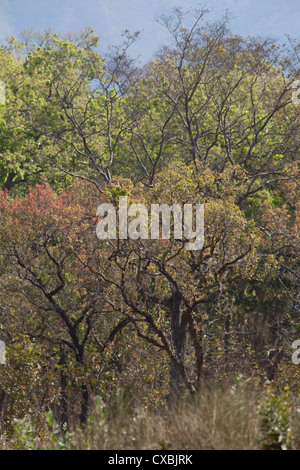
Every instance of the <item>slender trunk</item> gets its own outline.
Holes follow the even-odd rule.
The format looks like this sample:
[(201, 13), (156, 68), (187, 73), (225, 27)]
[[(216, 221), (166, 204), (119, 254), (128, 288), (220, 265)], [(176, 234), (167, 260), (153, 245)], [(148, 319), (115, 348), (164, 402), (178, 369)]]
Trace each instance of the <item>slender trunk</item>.
[[(195, 389), (199, 391), (203, 380), (203, 363), (204, 359), (203, 346), (203, 333), (201, 316), (201, 312), (199, 310), (198, 315), (198, 326), (196, 329), (195, 320), (191, 315), (189, 321), (188, 326), (190, 334), (194, 348), (195, 356)], [(200, 320), (200, 325), (199, 323)]]
[[(86, 426), (88, 417), (89, 392), (87, 384), (84, 381), (81, 386), (81, 392), (80, 413), (80, 417), (79, 415), (80, 423), (81, 427), (83, 428)], [(82, 346), (81, 346), (79, 350), (79, 352), (76, 358), (78, 362), (82, 365), (84, 364), (84, 350)]]
[[(187, 327), (182, 325), (180, 312), (181, 300), (180, 295), (175, 291), (172, 296), (170, 308), (171, 326), (171, 335), (174, 351), (177, 357), (178, 362), (182, 365), (184, 364), (185, 347), (186, 331), (182, 331)], [(184, 383), (182, 375), (177, 365), (173, 359), (171, 359), (170, 364), (170, 383), (169, 402), (172, 403), (179, 400), (184, 387)]]
[(88, 414), (88, 409), (89, 393), (88, 388), (86, 384), (82, 384), (81, 389), (81, 403), (80, 420), (80, 424), (82, 427), (86, 426), (87, 422)]
[(9, 395), (0, 387), (0, 434), (3, 434), (5, 430), (5, 421), (8, 404), (9, 399)]
[(231, 308), (227, 313), (227, 315), (225, 321), (224, 341), (224, 350), (225, 366), (227, 372), (229, 369), (229, 357), (230, 337), (231, 317)]
[[(60, 404), (60, 413), (59, 420), (60, 426), (63, 430), (63, 425), (65, 425), (67, 430), (69, 425), (68, 420), (68, 405), (67, 382), (67, 377), (65, 371), (62, 369), (60, 369), (60, 397), (61, 395)], [(64, 367), (65, 363), (65, 353), (63, 349), (61, 349), (60, 354), (59, 365)]]

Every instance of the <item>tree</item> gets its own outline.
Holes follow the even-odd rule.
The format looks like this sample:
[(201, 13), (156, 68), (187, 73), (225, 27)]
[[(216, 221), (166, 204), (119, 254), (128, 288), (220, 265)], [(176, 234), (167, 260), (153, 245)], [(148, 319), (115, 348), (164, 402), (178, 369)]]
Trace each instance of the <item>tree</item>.
[[(1, 195), (0, 264), (1, 316), (13, 360), (18, 364), (17, 344), (23, 344), (28, 351), (34, 341), (41, 356), (33, 354), (32, 371), (49, 356), (49, 377), (56, 376), (60, 397), (62, 422), (68, 414), (67, 402), (71, 396), (82, 422), (86, 420), (89, 395), (99, 392), (103, 397), (115, 382), (125, 380), (129, 390), (146, 371), (138, 349), (145, 344), (155, 348), (157, 360), (164, 364), (169, 361), (169, 395), (172, 403), (186, 390), (192, 393), (209, 381), (222, 381), (237, 371), (275, 379), (289, 338), (298, 331), (299, 296), (299, 206), (299, 107), (292, 99), (294, 82), (299, 76), (298, 45), (290, 40), (289, 49), (268, 40), (233, 36), (229, 31), (227, 17), (213, 24), (205, 24), (205, 9), (197, 10), (192, 20), (180, 8), (160, 21), (170, 34), (170, 41), (139, 71), (128, 55), (128, 48), (138, 35), (125, 32), (124, 43), (105, 59), (97, 50), (98, 38), (90, 29), (77, 35), (35, 34), (18, 42), (12, 37), (0, 51), (1, 79), (6, 83), (7, 99), (5, 106), (0, 106), (0, 181), (4, 191)], [(111, 203), (118, 210), (119, 196), (127, 196), (128, 204), (142, 203), (148, 215), (152, 204), (205, 204), (205, 234), (203, 246), (195, 251), (185, 249), (190, 236), (176, 238), (174, 219), (171, 224), (171, 238), (139, 238), (139, 232), (148, 228), (135, 221), (135, 239), (118, 237), (99, 241), (96, 236), (96, 208), (101, 203)], [(32, 395), (36, 396), (40, 382), (33, 381)], [(133, 371), (133, 362), (139, 363), (143, 372)], [(75, 391), (81, 390), (81, 403), (76, 402)], [(29, 370), (27, 381), (35, 374)]]
[[(240, 282), (263, 277), (272, 264), (271, 258), (266, 258), (263, 262), (259, 262), (258, 250), (261, 235), (257, 231), (252, 221), (247, 221), (243, 214), (236, 205), (232, 193), (239, 190), (234, 182), (236, 174), (229, 171), (221, 178), (208, 169), (203, 169), (202, 176), (197, 176), (192, 166), (175, 165), (168, 172), (158, 175), (155, 187), (144, 191), (140, 188), (134, 188), (130, 196), (134, 200), (142, 201), (148, 208), (153, 200), (172, 205), (174, 201), (180, 200), (189, 203), (201, 202), (205, 204), (205, 245), (198, 251), (189, 251), (185, 249), (186, 240), (125, 240), (117, 239), (113, 253), (109, 256), (109, 262), (102, 264), (101, 258), (95, 257), (92, 269), (103, 281), (114, 286), (121, 294), (126, 307), (125, 312), (134, 325), (139, 336), (167, 353), (170, 359), (170, 394), (173, 401), (185, 385), (190, 392), (197, 390), (203, 379), (203, 368), (205, 353), (205, 335), (209, 306), (230, 287)], [(102, 240), (103, 248), (109, 242)]]
[[(95, 367), (102, 371), (104, 376), (112, 366), (113, 361), (106, 362), (105, 350), (128, 323), (119, 310), (112, 310), (109, 300), (110, 288), (99, 278), (91, 276), (89, 271), (77, 260), (92, 256), (93, 251), (87, 254), (87, 249), (91, 244), (87, 241), (93, 236), (95, 244), (94, 214), (90, 212), (95, 196), (86, 185), (77, 185), (74, 190), (56, 195), (49, 186), (38, 186), (26, 196), (11, 200), (7, 193), (2, 193), (0, 205), (1, 219), (0, 242), (2, 307), (1, 314), (8, 341), (14, 343), (14, 337), (20, 334), (33, 342), (35, 348), (42, 348), (44, 356), (42, 361), (48, 375), (48, 369), (45, 365), (45, 353), (49, 359), (49, 373), (53, 362), (60, 373), (63, 408), (68, 382), (81, 390), (80, 420), (82, 424), (86, 423), (91, 385), (96, 373)], [(91, 355), (98, 358), (96, 363), (90, 361)], [(64, 417), (68, 414), (65, 406)]]
[(63, 186), (71, 181), (67, 176), (76, 176), (85, 180), (91, 180), (99, 187), (101, 183), (111, 181), (112, 168), (120, 141), (126, 129), (128, 118), (125, 108), (120, 107), (128, 88), (134, 70), (125, 52), (138, 35), (125, 34), (123, 43), (106, 62), (96, 50), (98, 38), (89, 28), (76, 35), (69, 35), (62, 37), (51, 32), (19, 42), (11, 38), (8, 46), (2, 47), (1, 54), (2, 65), (4, 72), (0, 77), (6, 85), (7, 93), (6, 104), (3, 108), (2, 135), (2, 150), (3, 156), (2, 183), (3, 189), (11, 190), (16, 185), (22, 183), (33, 184), (47, 180), (58, 186), (61, 179)]

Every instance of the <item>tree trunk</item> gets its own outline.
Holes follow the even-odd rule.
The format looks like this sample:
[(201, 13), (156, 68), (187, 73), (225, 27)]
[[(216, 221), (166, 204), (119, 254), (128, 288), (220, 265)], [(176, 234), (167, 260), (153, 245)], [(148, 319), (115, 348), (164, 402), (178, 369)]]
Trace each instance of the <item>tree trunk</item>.
[[(180, 295), (176, 292), (174, 292), (171, 298), (170, 306), (171, 328), (171, 337), (174, 350), (178, 361), (182, 366), (184, 363), (185, 350), (186, 334), (186, 326), (182, 325), (181, 318), (180, 309), (181, 303), (181, 299)], [(181, 373), (178, 367), (173, 359), (171, 359), (170, 364), (170, 380), (169, 403), (171, 404), (179, 400), (181, 395), (184, 388), (184, 381)]]
[[(87, 423), (88, 415), (89, 392), (87, 384), (84, 381), (81, 386), (81, 395), (80, 412), (80, 416), (79, 418), (81, 427), (85, 427)], [(84, 351), (82, 345), (77, 356), (77, 360), (82, 366), (84, 363)]]
[(225, 364), (225, 368), (228, 373), (229, 369), (229, 357), (230, 337), (231, 317), (231, 308), (227, 313), (225, 321), (224, 341), (224, 354)]
[(3, 434), (5, 430), (5, 420), (7, 408), (8, 406), (9, 396), (0, 386), (0, 434)]
[(80, 420), (80, 424), (82, 427), (86, 426), (87, 422), (88, 413), (88, 409), (89, 393), (88, 388), (86, 384), (82, 384), (81, 389), (81, 405)]
[[(59, 420), (60, 426), (63, 430), (63, 425), (65, 425), (67, 430), (69, 425), (68, 420), (68, 405), (67, 382), (67, 377), (65, 371), (62, 369), (60, 369), (60, 397), (61, 395), (60, 404), (60, 413)], [(65, 353), (63, 349), (61, 349), (60, 354), (59, 365), (65, 365)]]

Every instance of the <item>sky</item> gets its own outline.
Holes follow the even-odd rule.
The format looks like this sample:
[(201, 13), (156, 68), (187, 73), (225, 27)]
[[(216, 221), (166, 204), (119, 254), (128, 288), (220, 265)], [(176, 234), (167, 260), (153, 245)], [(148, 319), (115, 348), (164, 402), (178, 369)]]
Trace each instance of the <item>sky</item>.
[(100, 37), (100, 52), (106, 52), (109, 44), (120, 44), (122, 31), (127, 29), (131, 32), (142, 31), (139, 40), (131, 49), (131, 54), (144, 63), (153, 56), (160, 46), (168, 42), (167, 32), (154, 19), (164, 14), (169, 14), (174, 6), (188, 8), (203, 5), (211, 10), (207, 20), (219, 20), (227, 10), (231, 13), (231, 19), (229, 25), (232, 33), (244, 36), (265, 36), (284, 41), (286, 34), (298, 39), (300, 35), (300, 0), (210, 0), (200, 3), (195, 0), (53, 0), (0, 0), (0, 44), (4, 43), (7, 36), (13, 35), (18, 36), (21, 31), (27, 29), (32, 29), (43, 32), (50, 27), (56, 32), (66, 33), (71, 31), (78, 32), (87, 26), (91, 26)]

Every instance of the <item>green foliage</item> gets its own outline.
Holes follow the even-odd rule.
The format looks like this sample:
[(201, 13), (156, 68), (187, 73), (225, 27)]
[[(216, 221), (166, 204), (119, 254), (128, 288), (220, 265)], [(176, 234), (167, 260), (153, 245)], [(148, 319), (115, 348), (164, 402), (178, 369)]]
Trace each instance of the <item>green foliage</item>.
[(46, 413), (46, 418), (51, 431), (50, 439), (51, 443), (48, 449), (51, 450), (72, 450), (73, 441), (73, 434), (67, 431), (66, 427), (66, 423), (63, 424), (61, 429), (57, 423), (55, 418), (55, 414), (51, 411)]
[(18, 450), (38, 450), (39, 447), (37, 443), (37, 435), (38, 437), (37, 431), (31, 422), (30, 417), (26, 415), (21, 419), (14, 419), (14, 431), (12, 436), (14, 444), (14, 448)]
[[(266, 40), (247, 40), (231, 34), (225, 25), (207, 25), (203, 19), (204, 11), (196, 13), (192, 27), (185, 26), (185, 14), (180, 8), (161, 20), (173, 40), (140, 70), (129, 57), (128, 48), (138, 36), (125, 33), (124, 43), (105, 59), (98, 49), (98, 36), (89, 28), (77, 34), (27, 33), (21, 41), (12, 36), (0, 49), (0, 78), (6, 85), (6, 102), (0, 108), (0, 334), (7, 347), (7, 360), (0, 377), (0, 431), (15, 441), (15, 448), (36, 448), (49, 438), (51, 449), (72, 449), (74, 439), (70, 429), (95, 427), (106, 444), (120, 442), (137, 447), (135, 432), (142, 433), (150, 413), (165, 413), (176, 381), (176, 400), (216, 384), (222, 386), (234, 376), (229, 395), (242, 413), (245, 388), (263, 386), (267, 380), (290, 386), (291, 394), (297, 392), (297, 372), (290, 367), (290, 339), (299, 333), (299, 117), (300, 108), (291, 102), (291, 84), (298, 74), (298, 50), (285, 51)], [(142, 203), (150, 210), (152, 204), (205, 204), (203, 248), (194, 252), (185, 249), (186, 240), (173, 239), (173, 220), (170, 239), (99, 240), (96, 235), (96, 208), (103, 202), (117, 204), (120, 196), (128, 196), (128, 204)], [(288, 393), (278, 396), (271, 392), (261, 399), (259, 415), (263, 448), (291, 448)], [(110, 436), (109, 424), (119, 420), (123, 429)], [(170, 433), (160, 435), (162, 447), (171, 447)], [(98, 438), (92, 430), (86, 444), (93, 447)], [(90, 415), (94, 396), (98, 398), (94, 417)], [(229, 421), (227, 396), (222, 411)], [(212, 422), (212, 437), (218, 434)], [(198, 421), (192, 421), (197, 435)], [(124, 423), (129, 415), (129, 430)]]
[(289, 407), (287, 399), (289, 395), (289, 391), (287, 387), (285, 392), (278, 397), (272, 390), (268, 390), (260, 402), (259, 410), (261, 438), (262, 444), (262, 450), (287, 450), (291, 449), (291, 432), (289, 412)]

